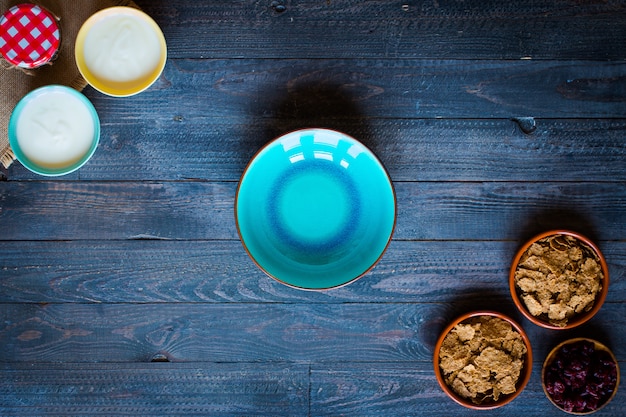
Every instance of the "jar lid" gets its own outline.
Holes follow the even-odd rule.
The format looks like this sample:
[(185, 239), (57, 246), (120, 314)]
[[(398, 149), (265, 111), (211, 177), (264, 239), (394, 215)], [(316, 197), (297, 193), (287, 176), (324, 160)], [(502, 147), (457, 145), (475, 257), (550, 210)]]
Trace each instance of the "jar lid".
[(58, 50), (60, 42), (60, 33), (55, 17), (47, 10), (39, 6), (31, 4), (20, 4), (10, 8), (0, 19), (0, 54), (10, 63), (19, 67), (32, 69), (40, 66), (50, 61)]

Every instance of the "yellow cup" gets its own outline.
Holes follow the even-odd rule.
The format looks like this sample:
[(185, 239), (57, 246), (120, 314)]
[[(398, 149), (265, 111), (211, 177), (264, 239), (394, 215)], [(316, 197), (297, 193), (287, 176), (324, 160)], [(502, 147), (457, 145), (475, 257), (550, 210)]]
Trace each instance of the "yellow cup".
[(95, 89), (110, 96), (123, 97), (137, 94), (149, 88), (160, 76), (165, 66), (167, 55), (167, 48), (164, 36), (160, 28), (152, 18), (140, 10), (129, 7), (111, 7), (97, 12), (84, 22), (77, 36), (75, 46), (75, 57), (78, 68), (84, 79)]

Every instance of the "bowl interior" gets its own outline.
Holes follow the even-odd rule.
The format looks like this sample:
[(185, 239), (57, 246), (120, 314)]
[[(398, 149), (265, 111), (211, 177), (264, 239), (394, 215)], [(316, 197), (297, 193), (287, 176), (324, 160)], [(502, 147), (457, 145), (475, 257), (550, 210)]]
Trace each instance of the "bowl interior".
[[(84, 22), (77, 36), (75, 44), (75, 61), (82, 76), (92, 87), (101, 92), (110, 96), (123, 97), (134, 95), (147, 89), (159, 78), (165, 66), (167, 58), (167, 48), (165, 38), (158, 24), (149, 16), (140, 10), (130, 7), (121, 6), (107, 8), (97, 12)], [(107, 36), (97, 48), (89, 48), (89, 36), (108, 20), (124, 18), (133, 20), (140, 36), (124, 28), (115, 34), (108, 33)], [(158, 58), (148, 60), (142, 51), (147, 51), (158, 48)], [(123, 66), (129, 67), (124, 74), (117, 72), (109, 76), (103, 68), (110, 68), (114, 71)], [(149, 61), (153, 63), (139, 72), (138, 68), (144, 65)], [(142, 47), (141, 42), (147, 42), (151, 47)], [(92, 50), (105, 51), (96, 56)], [(89, 63), (87, 56), (92, 57), (93, 65)], [(132, 47), (137, 51), (131, 54)], [(128, 74), (137, 74), (134, 78)], [(128, 26), (128, 22), (123, 23)]]
[(325, 289), (344, 285), (366, 273), (382, 255), (391, 238), (395, 223), (395, 196), (391, 181), (383, 166), (371, 151), (354, 139), (338, 132), (322, 129), (306, 129), (287, 134), (271, 142), (258, 152), (244, 172), (238, 187), (235, 209), (238, 231), (245, 247), (251, 257), (265, 273), (285, 284), (304, 289)]
[[(98, 115), (92, 103), (81, 93), (69, 87), (58, 85), (49, 85), (33, 90), (21, 99), (15, 107), (9, 120), (8, 135), (11, 148), (17, 159), (24, 167), (37, 174), (47, 176), (57, 176), (69, 174), (83, 166), (94, 154), (99, 142), (100, 134), (100, 123)], [(44, 164), (29, 158), (20, 145), (18, 138), (19, 120), (25, 109), (32, 101), (46, 98), (43, 96), (52, 96), (66, 100), (70, 100), (74, 103), (76, 114), (70, 114), (83, 121), (90, 120), (93, 124), (93, 136), (89, 148), (77, 158), (71, 159), (66, 163)], [(54, 101), (55, 109), (60, 110), (64, 103)], [(71, 120), (61, 122), (75, 127)], [(68, 117), (67, 113), (62, 117)], [(48, 128), (54, 129), (53, 125)], [(47, 123), (42, 123), (43, 127)]]
[[(551, 403), (560, 410), (573, 415), (588, 415), (600, 410), (606, 406), (615, 396), (620, 382), (620, 377), (619, 364), (612, 351), (605, 345), (595, 340), (587, 338), (580, 337), (567, 340), (560, 343), (551, 350), (544, 361), (542, 368), (541, 380), (544, 393)], [(606, 352), (615, 364), (617, 373), (617, 379), (615, 383), (615, 387), (612, 393), (599, 407), (594, 410), (586, 412), (580, 412), (568, 411), (561, 407), (551, 396), (548, 391), (546, 383), (546, 374), (549, 367), (554, 361), (558, 353), (564, 346), (573, 344), (582, 341), (593, 343), (595, 350)]]
[[(521, 326), (505, 315), (501, 313), (493, 311), (477, 311), (462, 315), (450, 323), (440, 335), (435, 346), (433, 362), (436, 378), (443, 391), (455, 402), (467, 408), (478, 410), (487, 410), (501, 407), (513, 401), (523, 390), (529, 381), (532, 371), (532, 350), (529, 338)], [(509, 323), (513, 330), (519, 333), (526, 349), (524, 356), (524, 364), (516, 384), (514, 393), (503, 395), (496, 401), (489, 401), (479, 404), (474, 403), (470, 399), (462, 397), (449, 386), (440, 367), (441, 358), (440, 353), (443, 344), (446, 337), (458, 324), (466, 322), (473, 318), (477, 318), (482, 316), (493, 317), (501, 319)]]
[[(604, 256), (596, 245), (588, 238), (576, 232), (565, 230), (551, 230), (538, 235), (526, 242), (517, 252), (511, 265), (509, 276), (509, 285), (511, 295), (515, 304), (523, 315), (531, 322), (542, 327), (557, 330), (564, 330), (576, 327), (590, 320), (600, 309), (603, 304), (608, 292), (609, 280), (608, 268)], [(532, 315), (521, 296), (522, 292), (516, 284), (515, 274), (521, 259), (534, 242), (557, 235), (572, 237), (583, 243), (594, 252), (597, 257), (602, 272), (601, 289), (597, 295), (590, 310), (579, 313), (569, 318), (565, 325), (557, 325), (542, 316)]]

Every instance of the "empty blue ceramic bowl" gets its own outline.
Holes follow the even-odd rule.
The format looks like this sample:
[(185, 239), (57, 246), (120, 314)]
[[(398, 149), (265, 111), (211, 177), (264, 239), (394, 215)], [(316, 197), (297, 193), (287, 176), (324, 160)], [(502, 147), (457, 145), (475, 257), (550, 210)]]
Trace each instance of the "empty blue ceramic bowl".
[(392, 237), (396, 215), (396, 200), (391, 180), (383, 165), (369, 149), (355, 139), (340, 132), (324, 129), (305, 129), (289, 133), (274, 140), (261, 149), (249, 163), (240, 180), (235, 205), (237, 228), (243, 244), (251, 258), (266, 274), (287, 285), (301, 289), (320, 290), (343, 286), (357, 279), (370, 270), (381, 257)]

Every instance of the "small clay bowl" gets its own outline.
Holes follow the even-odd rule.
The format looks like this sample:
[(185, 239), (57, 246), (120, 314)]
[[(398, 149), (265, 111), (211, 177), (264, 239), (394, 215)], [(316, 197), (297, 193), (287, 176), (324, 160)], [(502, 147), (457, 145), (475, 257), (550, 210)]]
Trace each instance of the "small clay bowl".
[[(504, 314), (494, 311), (476, 311), (462, 315), (451, 322), (440, 335), (435, 346), (433, 362), (436, 379), (443, 391), (455, 402), (469, 409), (478, 410), (488, 410), (501, 407), (513, 401), (523, 390), (529, 381), (532, 371), (532, 351), (530, 341), (526, 333), (520, 325)], [(457, 394), (445, 381), (443, 373), (440, 368), (440, 352), (444, 339), (448, 334), (456, 325), (467, 321), (472, 318), (480, 317), (487, 316), (499, 318), (509, 323), (515, 331), (519, 333), (526, 348), (526, 353), (524, 359), (524, 365), (518, 379), (515, 392), (507, 395), (501, 395), (497, 401), (486, 401), (480, 404), (476, 404), (469, 399), (463, 397)]]
[[(620, 381), (620, 374), (618, 362), (611, 350), (601, 343), (595, 340), (581, 337), (567, 340), (555, 346), (547, 356), (542, 367), (542, 372), (541, 376), (542, 386), (545, 394), (552, 404), (560, 410), (573, 415), (586, 415), (594, 413), (607, 405), (614, 397), (617, 391)], [(616, 373), (616, 378), (615, 385), (611, 394), (605, 399), (594, 409), (582, 412), (568, 411), (558, 404), (548, 391), (546, 380), (549, 367), (551, 366), (560, 350), (565, 346), (574, 344), (582, 341), (593, 343), (595, 351), (602, 351), (607, 353), (615, 365)]]
[[(546, 328), (558, 330), (570, 329), (578, 326), (590, 320), (600, 309), (605, 300), (608, 291), (609, 283), (609, 273), (607, 264), (603, 255), (599, 249), (591, 240), (577, 232), (566, 230), (551, 230), (538, 235), (526, 242), (518, 251), (511, 265), (509, 277), (509, 285), (511, 295), (515, 304), (520, 311), (528, 320), (537, 325)], [(594, 252), (599, 261), (603, 277), (601, 281), (602, 288), (597, 294), (591, 309), (568, 318), (567, 323), (563, 325), (559, 325), (548, 321), (547, 317), (532, 315), (521, 298), (522, 291), (517, 286), (515, 280), (515, 274), (522, 257), (531, 246), (534, 243), (546, 238), (557, 235), (573, 237), (585, 245)]]

